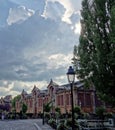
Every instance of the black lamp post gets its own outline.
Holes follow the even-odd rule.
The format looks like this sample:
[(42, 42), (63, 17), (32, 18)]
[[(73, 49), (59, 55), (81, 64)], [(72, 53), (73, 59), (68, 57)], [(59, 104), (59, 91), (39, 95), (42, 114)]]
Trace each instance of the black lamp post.
[(14, 111), (14, 116), (15, 114), (14, 118), (16, 119), (16, 108)]
[(42, 124), (44, 125), (45, 121), (44, 123), (44, 100), (45, 96), (43, 94), (43, 120)]
[(72, 116), (72, 130), (75, 130), (75, 125), (74, 112), (74, 108), (73, 95), (73, 86), (75, 78), (75, 73), (73, 68), (71, 67), (73, 66), (70, 66), (67, 73), (68, 82), (70, 83), (71, 91), (71, 102)]

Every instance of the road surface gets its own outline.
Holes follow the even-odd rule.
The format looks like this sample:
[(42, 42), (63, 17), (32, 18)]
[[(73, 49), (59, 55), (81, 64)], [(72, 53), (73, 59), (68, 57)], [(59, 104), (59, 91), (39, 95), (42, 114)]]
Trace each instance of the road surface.
[(51, 127), (50, 128), (47, 124), (43, 125), (42, 124), (42, 120), (40, 119), (28, 119), (24, 120), (2, 120), (4, 121), (0, 120), (0, 130), (52, 130)]

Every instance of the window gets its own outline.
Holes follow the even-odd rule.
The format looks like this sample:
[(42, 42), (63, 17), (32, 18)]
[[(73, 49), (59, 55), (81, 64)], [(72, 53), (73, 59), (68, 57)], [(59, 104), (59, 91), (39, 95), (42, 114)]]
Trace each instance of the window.
[(80, 106), (84, 106), (84, 101), (85, 97), (84, 99), (84, 93), (78, 93), (78, 103)]
[(66, 105), (69, 105), (70, 99), (69, 98), (69, 94), (66, 94)]
[(90, 93), (86, 93), (86, 106), (91, 106), (91, 97)]
[(60, 98), (60, 103), (61, 101), (60, 105), (63, 105), (63, 95), (61, 95)]

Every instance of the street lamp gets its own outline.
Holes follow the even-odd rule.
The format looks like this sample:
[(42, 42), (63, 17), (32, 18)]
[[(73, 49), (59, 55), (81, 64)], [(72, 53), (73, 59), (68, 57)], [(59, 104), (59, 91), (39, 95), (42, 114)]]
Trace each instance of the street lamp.
[(14, 111), (15, 115), (15, 120), (16, 118), (16, 108)]
[(71, 91), (71, 102), (72, 116), (72, 130), (75, 130), (75, 124), (74, 113), (74, 109), (73, 96), (73, 86), (75, 78), (75, 73), (73, 68), (71, 67), (73, 66), (70, 66), (67, 73), (68, 82), (70, 83)]
[(42, 124), (44, 125), (44, 100), (45, 96), (43, 94), (43, 120)]

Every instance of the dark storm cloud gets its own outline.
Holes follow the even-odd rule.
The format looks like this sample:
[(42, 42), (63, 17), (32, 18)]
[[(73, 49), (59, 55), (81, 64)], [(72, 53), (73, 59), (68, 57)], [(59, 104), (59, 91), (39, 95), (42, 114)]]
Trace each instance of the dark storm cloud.
[[(67, 54), (69, 50), (73, 48), (73, 45), (75, 45), (77, 41), (77, 37), (71, 30), (69, 25), (64, 23), (60, 21), (56, 22), (55, 21), (50, 19), (46, 19), (38, 15), (37, 11), (34, 15), (24, 22), (20, 24), (14, 24), (10, 26), (7, 28), (0, 30), (0, 62), (0, 79), (15, 80), (24, 80), (28, 81), (39, 80), (44, 79), (49, 77), (47, 73), (51, 73), (48, 71), (51, 71), (52, 75), (50, 76), (53, 76), (58, 73), (52, 68), (52, 70), (45, 70), (47, 68), (48, 60), (47, 62), (48, 59), (41, 61), (42, 58), (49, 56), (56, 53), (60, 53)], [(38, 54), (43, 51), (45, 52), (45, 56), (43, 57)], [(29, 54), (32, 55), (31, 58), (27, 57)], [(46, 71), (42, 72), (38, 71), (40, 70), (44, 70)], [(32, 63), (36, 61), (37, 62), (36, 64)], [(63, 71), (57, 70), (61, 73)], [(33, 52), (31, 54), (29, 50)], [(36, 52), (38, 53), (36, 57)]]

